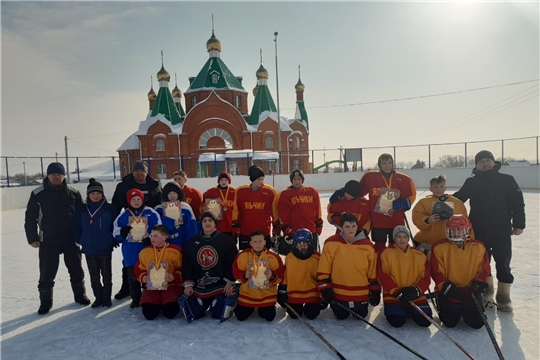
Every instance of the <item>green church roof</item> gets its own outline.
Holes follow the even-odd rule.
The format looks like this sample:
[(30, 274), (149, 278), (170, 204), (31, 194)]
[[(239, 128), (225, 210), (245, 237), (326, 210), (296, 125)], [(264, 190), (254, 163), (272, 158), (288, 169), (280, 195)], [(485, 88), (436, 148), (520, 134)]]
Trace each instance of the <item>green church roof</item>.
[(157, 114), (161, 114), (170, 121), (172, 125), (177, 125), (183, 121), (170, 92), (167, 87), (160, 87), (157, 96), (151, 115), (153, 117), (157, 115)]
[(253, 105), (250, 118), (249, 119), (248, 124), (254, 126), (258, 125), (259, 121), (260, 114), (265, 111), (278, 112), (274, 102), (267, 85), (258, 85), (257, 95), (256, 96)]
[(185, 93), (189, 93), (198, 90), (205, 89), (220, 90), (224, 89), (245, 91), (240, 81), (233, 74), (219, 57), (210, 57), (196, 77), (191, 82), (190, 78), (190, 86)]
[[(182, 118), (186, 115), (184, 110), (180, 102), (176, 102), (175, 104), (178, 111)], [(183, 119), (182, 120), (183, 122)]]
[(307, 113), (305, 107), (305, 105), (303, 101), (297, 101), (297, 115), (299, 112), (300, 118), (301, 119), (294, 119), (297, 120), (302, 120), (306, 123), (304, 124), (307, 130), (309, 130), (309, 125)]

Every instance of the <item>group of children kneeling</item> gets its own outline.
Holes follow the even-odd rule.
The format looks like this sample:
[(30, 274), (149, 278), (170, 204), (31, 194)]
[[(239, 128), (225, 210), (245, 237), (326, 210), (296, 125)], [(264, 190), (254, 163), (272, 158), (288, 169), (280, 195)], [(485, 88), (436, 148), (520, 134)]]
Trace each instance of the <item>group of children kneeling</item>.
[[(314, 319), (329, 305), (337, 319), (346, 319), (351, 311), (363, 317), (368, 315), (368, 304), (378, 306), (383, 288), (384, 314), (393, 327), (402, 327), (409, 317), (420, 326), (426, 327), (431, 324), (410, 302), (431, 318), (432, 312), (425, 295), (433, 277), (440, 319), (447, 327), (454, 327), (462, 317), (470, 327), (479, 328), (483, 326), (483, 319), (473, 297), (482, 303), (481, 294), (487, 286), (486, 280), (490, 270), (486, 249), (481, 242), (470, 239), (471, 224), (465, 215), (453, 215), (447, 223), (446, 237), (432, 245), (430, 261), (424, 253), (410, 246), (410, 233), (405, 226), (397, 226), (393, 232), (394, 244), (377, 254), (372, 242), (358, 225), (358, 218), (349, 212), (341, 215), (342, 231), (326, 239), (320, 255), (314, 248), (311, 232), (305, 228), (294, 232), (292, 252), (285, 257), (284, 263), (279, 255), (267, 249), (264, 231), (255, 230), (250, 237), (250, 247), (239, 253), (234, 239), (217, 230), (218, 218), (210, 211), (203, 212), (200, 219), (201, 231), (197, 231), (197, 224), (193, 216), (180, 216), (176, 221), (164, 215), (163, 208), (154, 209), (144, 206), (144, 196), (139, 189), (131, 189), (127, 194), (129, 208), (116, 217), (113, 234), (116, 242), (122, 243), (123, 261), (128, 270), (132, 309), (141, 306), (143, 315), (150, 320), (161, 314), (172, 319), (182, 310), (188, 322), (203, 317), (209, 309), (212, 317), (224, 321), (234, 313), (239, 321), (247, 320), (257, 308), (258, 315), (270, 322), (276, 317), (276, 302), (286, 309), (291, 318), (304, 315), (309, 319)], [(97, 283), (91, 279), (96, 301), (93, 306), (110, 306), (110, 281), (96, 292), (100, 285), (98, 276)], [(95, 215), (106, 200), (103, 196), (98, 202), (89, 195), (88, 215)], [(165, 189), (170, 183), (164, 187), (164, 201), (174, 201), (181, 197), (181, 189)], [(171, 234), (171, 229), (182, 230), (185, 234)], [(162, 225), (162, 219), (173, 222), (172, 226)], [(192, 214), (191, 210), (180, 208), (180, 213)], [(150, 243), (141, 241), (149, 235)]]

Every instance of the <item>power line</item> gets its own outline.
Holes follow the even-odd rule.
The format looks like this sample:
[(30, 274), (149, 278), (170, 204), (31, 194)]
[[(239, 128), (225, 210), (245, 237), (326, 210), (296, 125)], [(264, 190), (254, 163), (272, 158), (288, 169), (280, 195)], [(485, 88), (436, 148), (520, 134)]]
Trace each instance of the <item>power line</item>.
[(95, 147), (81, 143), (77, 141), (73, 140), (70, 138), (67, 139), (69, 140), (80, 145), (84, 146), (98, 150), (110, 153), (116, 153), (116, 152), (109, 150), (107, 150)]
[(539, 81), (538, 79), (524, 81), (511, 83), (496, 85), (484, 87), (469, 89), (450, 92), (441, 93), (400, 98), (391, 99), (366, 102), (343, 104), (330, 105), (320, 106), (310, 106), (310, 109), (321, 108), (328, 108), (343, 107), (364, 105), (382, 103), (403, 101), (442, 96), (463, 93), (484, 90), (501, 87), (510, 86)]
[(134, 132), (130, 130), (127, 131), (125, 131), (113, 133), (103, 134), (90, 136), (86, 136), (78, 137), (68, 138), (69, 140), (74, 139), (91, 138), (107, 136), (121, 134), (130, 132)]

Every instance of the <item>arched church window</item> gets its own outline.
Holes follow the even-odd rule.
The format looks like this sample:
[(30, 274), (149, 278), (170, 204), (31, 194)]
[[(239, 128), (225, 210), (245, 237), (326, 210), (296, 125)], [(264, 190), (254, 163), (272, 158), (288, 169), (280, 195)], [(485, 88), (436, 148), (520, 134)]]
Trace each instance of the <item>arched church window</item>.
[(158, 140), (156, 143), (156, 151), (165, 151), (165, 141), (163, 140)]
[(272, 137), (267, 137), (265, 141), (265, 147), (268, 149), (273, 149), (274, 147), (274, 141)]
[(233, 142), (231, 137), (229, 133), (222, 129), (217, 128), (213, 128), (205, 131), (201, 136), (199, 140), (199, 149), (214, 149), (218, 148), (233, 149)]

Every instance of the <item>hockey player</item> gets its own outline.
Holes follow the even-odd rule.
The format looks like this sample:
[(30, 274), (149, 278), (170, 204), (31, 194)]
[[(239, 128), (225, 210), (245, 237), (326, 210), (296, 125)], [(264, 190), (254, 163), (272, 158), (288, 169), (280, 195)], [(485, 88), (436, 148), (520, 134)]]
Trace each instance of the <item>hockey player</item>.
[(489, 259), (484, 245), (480, 241), (469, 239), (472, 226), (468, 218), (464, 215), (454, 215), (447, 221), (446, 234), (447, 238), (433, 244), (431, 258), (431, 275), (435, 283), (438, 303), (439, 317), (444, 324), (449, 327), (455, 327), (462, 316), (464, 322), (474, 329), (479, 329), (484, 325), (483, 320), (472, 297), (476, 296), (479, 302), (483, 301), (480, 294), (488, 287), (486, 281), (490, 271)]
[[(308, 319), (315, 319), (327, 305), (326, 302), (322, 307), (318, 293), (317, 284), (317, 274), (320, 255), (313, 246), (312, 235), (311, 231), (307, 229), (298, 229), (293, 236), (293, 241), (292, 252), (287, 255), (285, 259), (285, 269), (283, 282), (278, 287), (278, 303), (285, 308), (287, 303), (300, 315), (305, 314)], [(287, 308), (288, 315), (294, 319), (298, 318)]]
[(199, 190), (195, 188), (186, 185), (188, 179), (187, 175), (185, 171), (181, 170), (174, 173), (173, 176), (174, 181), (180, 185), (180, 187), (183, 191), (185, 199), (180, 199), (190, 205), (192, 209), (196, 219), (200, 219), (201, 212), (202, 196)]
[(338, 190), (335, 194), (341, 191), (341, 197), (333, 202), (328, 204), (327, 209), (327, 220), (336, 227), (336, 234), (339, 234), (342, 230), (340, 221), (342, 213), (351, 213), (357, 217), (359, 228), (364, 230), (366, 235), (368, 235), (371, 229), (371, 225), (370, 204), (366, 199), (360, 196), (361, 192), (361, 186), (359, 182), (354, 180), (351, 180), (346, 183), (344, 188)]
[(461, 214), (467, 216), (467, 211), (462, 201), (451, 195), (445, 194), (446, 188), (446, 175), (440, 175), (430, 180), (430, 190), (432, 194), (418, 201), (412, 211), (412, 220), (414, 224), (419, 230), (414, 236), (415, 246), (429, 256), (431, 248), (431, 244), (446, 237), (446, 224), (449, 218), (455, 214)]
[(389, 154), (385, 153), (380, 155), (378, 161), (379, 171), (370, 171), (364, 174), (360, 181), (362, 188), (361, 196), (369, 195), (369, 200), (371, 212), (371, 220), (372, 224), (371, 237), (375, 244), (375, 249), (379, 252), (386, 247), (387, 238), (392, 242), (392, 233), (394, 228), (399, 225), (404, 225), (404, 212), (410, 209), (411, 205), (416, 200), (416, 189), (413, 180), (408, 176), (402, 173), (396, 172), (394, 169), (393, 157)]
[(318, 268), (318, 287), (321, 299), (330, 304), (335, 316), (339, 319), (346, 319), (350, 313), (335, 304), (333, 304), (334, 300), (351, 309), (364, 318), (368, 312), (368, 301), (373, 306), (379, 305), (381, 291), (377, 279), (376, 253), (373, 245), (362, 230), (358, 228), (358, 218), (352, 214), (346, 213), (341, 216), (341, 222), (343, 230), (340, 234), (332, 236), (325, 241)]
[(279, 235), (280, 231), (279, 221), (276, 209), (277, 199), (277, 193), (273, 187), (264, 183), (265, 174), (259, 166), (254, 165), (249, 168), (248, 173), (250, 178), (251, 184), (242, 185), (236, 189), (234, 200), (234, 206), (232, 218), (232, 230), (234, 238), (239, 238), (239, 250), (249, 249), (250, 235), (254, 230), (262, 230), (266, 237), (266, 246), (269, 250), (272, 244), (270, 238), (271, 225), (273, 225), (273, 231), (275, 235)]
[(180, 301), (188, 322), (205, 316), (206, 311), (210, 308), (212, 318), (221, 319), (224, 311), (226, 297), (232, 296), (235, 291), (234, 286), (235, 281), (232, 270), (234, 261), (238, 251), (233, 239), (217, 230), (218, 220), (212, 212), (206, 210), (201, 216), (202, 231), (190, 239), (184, 249), (183, 275), (184, 279), (184, 292)]
[(290, 173), (291, 186), (282, 191), (279, 195), (277, 205), (277, 211), (280, 221), (284, 240), (288, 247), (281, 252), (284, 256), (289, 253), (293, 235), (298, 229), (306, 229), (310, 231), (312, 235), (313, 249), (319, 249), (319, 237), (322, 232), (323, 226), (323, 221), (321, 217), (321, 207), (319, 193), (315, 188), (303, 185), (304, 179), (304, 174), (299, 168)]
[[(474, 176), (467, 179), (460, 190), (453, 195), (464, 202), (470, 199), (470, 218), (473, 225), (475, 237), (485, 244), (490, 259), (494, 258), (498, 282), (496, 300), (498, 310), (509, 312), (513, 311), (510, 296), (510, 288), (514, 280), (510, 266), (512, 254), (512, 244), (511, 235), (519, 236), (525, 227), (525, 216), (523, 195), (517, 183), (511, 175), (499, 173), (502, 164), (495, 160), (493, 154), (485, 149), (476, 154), (475, 159), (476, 166), (473, 172)], [(485, 293), (485, 303), (492, 303), (494, 291), (493, 279), (490, 275), (488, 279), (488, 288)]]
[(384, 313), (388, 322), (395, 327), (400, 327), (404, 325), (408, 317), (412, 318), (415, 323), (422, 327), (428, 327), (431, 323), (409, 304), (409, 300), (413, 302), (425, 313), (431, 317), (432, 312), (424, 294), (429, 287), (431, 279), (430, 278), (429, 263), (426, 256), (420, 251), (409, 246), (410, 234), (406, 227), (401, 225), (394, 228), (393, 233), (394, 246), (382, 250), (378, 259), (378, 280), (383, 289)]
[(276, 315), (277, 286), (283, 279), (284, 267), (280, 256), (273, 252), (266, 249), (265, 233), (259, 230), (255, 230), (251, 235), (251, 239), (249, 243), (251, 247), (240, 252), (235, 259), (233, 267), (233, 273), (236, 279), (242, 283), (239, 294), (237, 305), (234, 311), (236, 317), (239, 321), (243, 321), (250, 317), (256, 308), (258, 308), (258, 316), (268, 321), (272, 321)]
[(150, 236), (151, 244), (140, 251), (138, 260), (134, 268), (135, 275), (139, 282), (145, 285), (141, 299), (142, 312), (146, 319), (153, 320), (161, 313), (168, 319), (172, 319), (179, 313), (180, 309), (177, 301), (182, 289), (182, 249), (174, 244), (170, 244), (166, 241), (168, 237), (168, 231), (166, 226), (162, 225), (157, 225), (152, 228)]
[(129, 290), (132, 300), (129, 308), (136, 308), (140, 306), (141, 292), (141, 287), (134, 272), (134, 267), (139, 257), (139, 253), (144, 247), (143, 240), (147, 238), (154, 225), (162, 224), (159, 214), (153, 209), (144, 205), (144, 196), (141, 190), (134, 188), (127, 192), (127, 199), (129, 207), (119, 215), (114, 222), (114, 226), (113, 235), (118, 243), (122, 243), (123, 263), (127, 270)]
[[(197, 221), (192, 210), (191, 206), (181, 200), (184, 196), (182, 189), (175, 181), (167, 183), (163, 188), (162, 195), (162, 204), (156, 206), (155, 209), (159, 214), (163, 224), (166, 226), (169, 232), (168, 238), (168, 242), (183, 248), (190, 238), (197, 234)], [(170, 211), (167, 207), (171, 207)], [(170, 215), (174, 214), (174, 218)]]
[(219, 212), (218, 221), (218, 229), (220, 232), (232, 237), (232, 216), (234, 205), (234, 196), (236, 189), (230, 185), (232, 182), (232, 178), (230, 174), (225, 172), (219, 174), (218, 179), (218, 185), (207, 190), (203, 195), (203, 201), (202, 206), (204, 211), (208, 211)]

